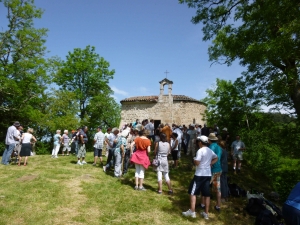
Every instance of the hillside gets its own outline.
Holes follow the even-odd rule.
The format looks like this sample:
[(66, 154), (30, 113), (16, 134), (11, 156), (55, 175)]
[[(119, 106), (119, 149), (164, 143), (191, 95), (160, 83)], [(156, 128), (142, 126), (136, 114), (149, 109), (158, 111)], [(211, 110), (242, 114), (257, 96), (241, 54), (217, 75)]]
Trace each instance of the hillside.
[[(39, 155), (30, 157), (27, 167), (14, 165), (6, 166), (1, 165), (0, 214), (1, 219), (0, 224), (76, 224), (185, 224), (229, 224), (233, 225), (248, 224), (254, 224), (254, 217), (249, 216), (243, 209), (247, 202), (246, 198), (229, 198), (229, 202), (223, 203), (221, 213), (217, 213), (213, 208), (215, 201), (211, 201), (210, 220), (206, 221), (201, 217), (198, 210), (196, 219), (182, 217), (181, 212), (189, 209), (189, 197), (186, 190), (194, 173), (185, 155), (179, 169), (171, 169), (170, 176), (174, 191), (172, 196), (167, 195), (167, 186), (163, 186), (164, 193), (160, 195), (156, 194), (157, 187), (156, 174), (151, 168), (146, 171), (145, 185), (146, 191), (134, 191), (134, 168), (131, 168), (129, 173), (125, 177), (120, 179), (114, 178), (112, 172), (104, 173), (101, 166), (92, 167), (93, 157), (92, 153), (88, 153), (87, 160), (89, 164), (82, 166), (76, 165), (76, 157), (72, 155), (53, 159), (48, 155)], [(253, 174), (245, 165), (240, 175), (234, 175), (231, 171), (229, 174), (231, 181), (246, 189), (255, 188), (266, 193), (272, 191), (265, 179), (257, 174)]]

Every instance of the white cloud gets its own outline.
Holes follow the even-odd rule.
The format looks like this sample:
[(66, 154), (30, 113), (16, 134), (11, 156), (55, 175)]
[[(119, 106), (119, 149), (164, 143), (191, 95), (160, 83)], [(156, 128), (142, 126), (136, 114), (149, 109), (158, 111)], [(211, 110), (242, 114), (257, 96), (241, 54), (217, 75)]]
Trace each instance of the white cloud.
[(124, 91), (119, 89), (114, 86), (111, 87), (111, 88), (114, 92), (115, 94), (119, 94), (124, 96), (128, 96), (129, 95), (128, 92)]

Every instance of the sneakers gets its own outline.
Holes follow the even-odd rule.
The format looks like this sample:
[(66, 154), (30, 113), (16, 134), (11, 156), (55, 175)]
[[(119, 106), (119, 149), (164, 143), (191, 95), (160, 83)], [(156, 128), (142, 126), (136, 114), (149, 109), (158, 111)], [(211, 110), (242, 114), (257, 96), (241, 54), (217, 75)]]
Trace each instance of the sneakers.
[(82, 164), (87, 164), (87, 162), (86, 161), (82, 161)]
[(220, 213), (220, 207), (214, 206), (214, 209)]
[(146, 189), (142, 186), (143, 187), (139, 187), (138, 190), (141, 191), (146, 191)]
[(188, 217), (196, 218), (196, 212), (192, 212), (189, 208), (189, 210), (185, 212), (182, 212), (182, 215)]
[(169, 190), (168, 193), (170, 195), (172, 195), (173, 194), (173, 190)]
[(135, 186), (134, 189), (137, 190), (138, 190), (138, 186)]
[(103, 171), (106, 172), (106, 166), (103, 166)]
[(77, 165), (84, 165), (79, 161), (78, 160)]
[(93, 163), (92, 166), (96, 166), (96, 163)]
[(209, 219), (208, 214), (204, 213), (206, 212), (201, 212), (201, 216), (202, 215), (204, 219), (208, 220)]

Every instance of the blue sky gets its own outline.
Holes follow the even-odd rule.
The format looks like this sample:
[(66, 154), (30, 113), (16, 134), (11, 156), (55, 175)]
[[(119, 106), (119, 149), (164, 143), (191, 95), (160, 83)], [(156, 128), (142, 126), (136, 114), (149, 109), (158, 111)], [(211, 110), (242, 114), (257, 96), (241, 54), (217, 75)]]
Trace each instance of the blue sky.
[[(67, 54), (75, 48), (84, 48), (88, 45), (95, 46), (98, 54), (106, 59), (110, 64), (110, 69), (115, 69), (114, 79), (109, 83), (114, 92), (114, 96), (118, 102), (127, 97), (146, 95), (159, 95), (159, 82), (166, 77), (165, 70), (169, 71), (168, 78), (173, 81), (173, 94), (185, 95), (199, 100), (206, 96), (205, 89), (211, 88), (217, 78), (233, 80), (240, 76), (242, 69), (238, 64), (228, 67), (224, 65), (212, 65), (208, 60), (207, 50), (210, 43), (202, 41), (201, 24), (195, 25), (191, 23), (191, 18), (195, 13), (195, 9), (190, 9), (185, 5), (179, 4), (177, 0), (55, 0), (35, 0), (36, 6), (45, 10), (41, 19), (35, 22), (35, 26), (49, 29), (46, 45), (48, 50), (47, 57), (58, 56), (64, 60)], [(1, 3), (0, 15), (6, 13)]]

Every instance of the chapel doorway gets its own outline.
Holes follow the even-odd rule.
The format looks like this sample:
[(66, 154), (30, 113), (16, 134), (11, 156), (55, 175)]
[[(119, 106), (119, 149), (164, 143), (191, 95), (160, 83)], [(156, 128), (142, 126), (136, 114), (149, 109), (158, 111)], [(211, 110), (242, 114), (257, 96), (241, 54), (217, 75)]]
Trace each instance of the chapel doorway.
[(161, 123), (161, 120), (154, 120), (154, 125), (155, 131)]

